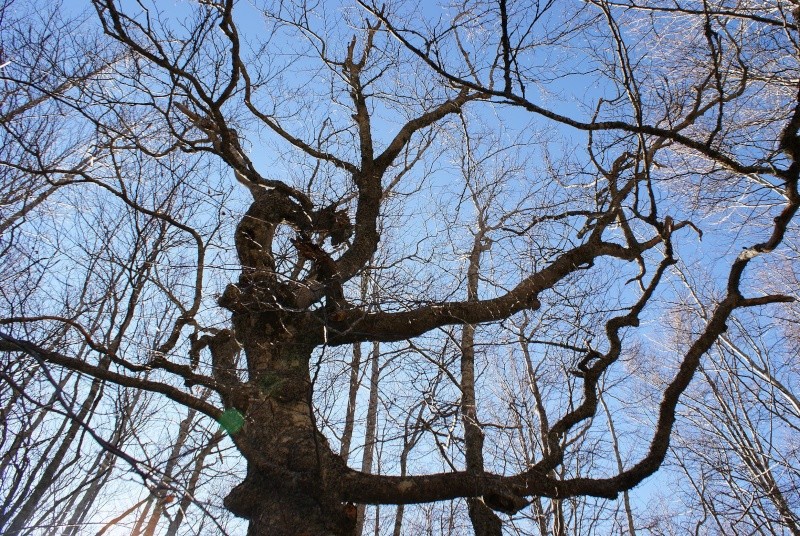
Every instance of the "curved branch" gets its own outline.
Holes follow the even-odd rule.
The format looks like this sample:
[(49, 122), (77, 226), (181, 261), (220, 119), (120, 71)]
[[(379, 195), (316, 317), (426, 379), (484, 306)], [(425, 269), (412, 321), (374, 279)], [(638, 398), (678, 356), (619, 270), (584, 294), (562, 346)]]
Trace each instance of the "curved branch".
[[(221, 410), (210, 404), (172, 386), (147, 379), (135, 378), (114, 372), (62, 354), (45, 349), (34, 343), (18, 339), (0, 331), (0, 351), (9, 352), (22, 352), (42, 361), (57, 365), (102, 380), (109, 381), (122, 386), (145, 390), (161, 394), (179, 403), (197, 410), (214, 419), (219, 419), (222, 414)], [(215, 385), (215, 390), (219, 391), (219, 387)]]
[(607, 256), (627, 260), (634, 260), (644, 252), (662, 241), (661, 237), (657, 236), (634, 247), (627, 248), (617, 244), (592, 240), (560, 256), (549, 266), (525, 279), (509, 292), (497, 298), (475, 301), (453, 302), (422, 307), (409, 311), (393, 313), (375, 313), (365, 314), (359, 311), (341, 311), (338, 319), (316, 330), (317, 344), (325, 341), (332, 346), (356, 342), (371, 341), (389, 342), (409, 339), (442, 326), (452, 324), (475, 324), (502, 320), (524, 309), (539, 309), (538, 294), (552, 287), (567, 276), (589, 265), (598, 257)]
[(520, 107), (528, 111), (567, 126), (583, 131), (590, 132), (615, 130), (638, 134), (651, 135), (673, 141), (692, 149), (738, 173), (747, 174), (775, 174), (775, 168), (771, 166), (750, 165), (742, 164), (732, 157), (721, 152), (703, 142), (695, 140), (679, 133), (673, 129), (666, 129), (650, 125), (638, 125), (620, 121), (582, 122), (540, 106), (521, 96), (505, 89), (497, 90), (453, 74), (437, 63), (424, 51), (410, 42), (397, 27), (393, 25), (382, 11), (368, 5), (362, 0), (357, 0), (362, 7), (381, 21), (392, 35), (436, 73), (454, 85), (478, 92), (486, 96), (501, 99), (499, 102)]

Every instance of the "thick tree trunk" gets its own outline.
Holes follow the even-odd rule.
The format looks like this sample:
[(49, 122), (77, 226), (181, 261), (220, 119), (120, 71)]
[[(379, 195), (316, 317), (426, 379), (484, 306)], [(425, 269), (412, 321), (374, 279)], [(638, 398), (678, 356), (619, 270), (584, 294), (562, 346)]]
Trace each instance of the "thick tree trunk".
[(232, 512), (251, 521), (248, 536), (317, 535), (353, 536), (355, 521), (339, 498), (335, 484), (329, 476), (345, 463), (332, 452), (325, 437), (317, 430), (311, 404), (311, 381), (309, 373), (309, 361), (313, 348), (302, 343), (302, 336), (277, 314), (234, 315), (235, 336), (243, 346), (247, 359), (250, 377), (243, 390), (246, 397), (226, 403), (240, 411), (244, 419), (240, 430), (232, 430), (232, 436), (248, 461), (248, 474), (245, 480), (230, 493), (224, 502)]
[(352, 536), (354, 532), (354, 524), (341, 513), (332, 512), (326, 507), (324, 498), (318, 496), (319, 492), (311, 483), (279, 481), (251, 473), (243, 483), (236, 487), (226, 499), (225, 504), (231, 511), (249, 520), (248, 536)]
[[(282, 456), (273, 450), (265, 447), (264, 452), (273, 455), (274, 468), (259, 468), (256, 463), (250, 462), (246, 479), (226, 497), (225, 506), (235, 514), (249, 520), (248, 536), (354, 536), (355, 517), (348, 516), (347, 509), (338, 499), (335, 492), (326, 485), (324, 470), (309, 463), (307, 445), (301, 447), (295, 443), (299, 450), (297, 456)], [(288, 440), (285, 444), (294, 443)]]
[[(247, 478), (226, 497), (225, 504), (232, 513), (250, 520), (249, 536), (266, 536), (353, 536), (356, 518), (340, 498), (336, 479), (345, 462), (331, 450), (325, 437), (318, 431), (312, 407), (312, 384), (308, 365), (315, 346), (309, 344), (302, 314), (297, 314), (298, 305), (293, 302), (297, 288), (276, 278), (272, 244), (277, 225), (291, 219), (300, 229), (308, 224), (298, 215), (304, 210), (281, 191), (256, 192), (256, 199), (237, 228), (235, 240), (242, 271), (238, 284), (228, 286), (219, 303), (232, 312), (233, 331), (220, 331), (209, 344), (218, 381), (234, 388), (224, 398), (226, 409), (242, 420), (228, 431), (248, 463)], [(332, 263), (317, 247), (299, 235), (295, 245), (302, 254), (313, 261), (316, 273), (336, 290), (335, 274), (326, 272), (325, 260)], [(242, 383), (233, 371), (240, 344), (246, 358), (247, 381)], [(331, 289), (326, 295), (326, 307), (336, 306)]]
[(246, 423), (236, 439), (238, 444), (249, 443), (242, 448), (252, 453), (257, 444), (263, 445), (259, 452), (249, 456), (247, 478), (226, 497), (225, 504), (233, 513), (250, 521), (248, 536), (318, 535), (353, 536), (355, 526), (355, 517), (348, 516), (347, 509), (339, 500), (336, 490), (327, 477), (332, 464), (333, 456), (324, 437), (317, 433), (314, 439), (311, 426), (310, 409), (307, 404), (282, 404), (267, 400), (261, 407), (247, 411), (245, 415)]

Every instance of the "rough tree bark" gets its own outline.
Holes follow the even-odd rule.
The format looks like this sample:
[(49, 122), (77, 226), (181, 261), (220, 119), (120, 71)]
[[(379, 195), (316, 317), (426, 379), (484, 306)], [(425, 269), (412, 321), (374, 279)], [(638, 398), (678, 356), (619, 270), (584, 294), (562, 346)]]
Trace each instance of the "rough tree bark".
[[(225, 505), (233, 512), (250, 520), (250, 536), (302, 534), (337, 535), (352, 534), (355, 523), (338, 497), (334, 479), (343, 461), (331, 451), (326, 438), (317, 430), (312, 407), (312, 384), (309, 365), (314, 345), (308, 344), (306, 317), (282, 311), (281, 305), (291, 303), (290, 289), (277, 281), (271, 247), (276, 228), (288, 217), (303, 225), (301, 209), (285, 194), (256, 192), (255, 201), (237, 229), (236, 242), (239, 259), (243, 268), (238, 284), (229, 286), (219, 303), (232, 312), (232, 330), (223, 332), (209, 342), (221, 382), (234, 383), (229, 371), (239, 344), (247, 362), (248, 384), (224, 398), (226, 407), (239, 413), (243, 419), (240, 430), (232, 430), (234, 440), (248, 461), (247, 478), (226, 497)], [(312, 259), (320, 273), (329, 268), (321, 250), (300, 238), (297, 243)], [(329, 307), (335, 307), (336, 281), (330, 282)], [(335, 274), (324, 274), (333, 279)]]

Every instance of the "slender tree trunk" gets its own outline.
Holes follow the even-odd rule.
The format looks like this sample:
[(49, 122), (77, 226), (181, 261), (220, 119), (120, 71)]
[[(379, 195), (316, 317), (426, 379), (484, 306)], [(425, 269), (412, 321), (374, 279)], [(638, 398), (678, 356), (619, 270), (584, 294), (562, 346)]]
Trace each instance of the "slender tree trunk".
[[(602, 394), (597, 395), (606, 414), (613, 448), (617, 464), (617, 470), (621, 473), (624, 468), (617, 435), (611, 413), (602, 395)], [(636, 536), (635, 526), (633, 516), (632, 506), (631, 506), (629, 494), (626, 489), (623, 493), (623, 504), (626, 516), (628, 527), (628, 531), (631, 536)]]
[(95, 535), (96, 536), (102, 536), (109, 530), (114, 528), (125, 518), (131, 514), (145, 503), (147, 499), (139, 502), (130, 507), (122, 513), (105, 523)]
[(173, 486), (173, 479), (180, 455), (181, 451), (185, 445), (197, 412), (191, 408), (184, 419), (180, 422), (178, 434), (172, 449), (165, 468), (159, 482), (159, 487), (162, 495), (157, 497), (157, 501), (152, 514), (144, 530), (144, 536), (154, 536), (159, 522), (168, 503), (165, 499), (167, 495), (175, 492), (170, 490)]
[(348, 398), (348, 403), (345, 418), (345, 424), (342, 435), (340, 455), (346, 462), (349, 458), (351, 444), (355, 421), (355, 415), (358, 391), (360, 384), (359, 379), (362, 357), (361, 344), (357, 343), (353, 345), (353, 357), (351, 363)]
[[(543, 396), (539, 388), (539, 380), (537, 376), (537, 367), (534, 367), (522, 328), (519, 333), (519, 341), (521, 350), (527, 366), (529, 383), (535, 406), (535, 414), (539, 423), (539, 435), (542, 447), (542, 453), (545, 457), (550, 455), (550, 447), (547, 439), (550, 431), (549, 421)], [(552, 535), (557, 536), (566, 536), (566, 523), (563, 512), (563, 500), (554, 498), (549, 500), (552, 513)], [(534, 508), (542, 534), (547, 534), (547, 517), (541, 500), (537, 498), (534, 502)], [(555, 470), (550, 474), (555, 475)]]
[[(370, 390), (368, 402), (366, 427), (365, 434), (365, 442), (361, 470), (365, 473), (372, 473), (377, 431), (378, 389), (380, 370), (379, 358), (380, 348), (379, 343), (375, 342), (373, 345), (371, 357), (370, 382)], [(366, 509), (365, 505), (358, 505), (357, 507), (355, 535), (360, 536), (363, 532), (363, 528), (365, 521), (365, 513)]]
[(65, 508), (65, 513), (72, 509), (72, 515), (66, 525), (63, 536), (75, 536), (79, 531), (81, 524), (86, 518), (93, 504), (102, 489), (108, 481), (117, 459), (116, 455), (109, 452), (105, 452), (101, 451), (97, 457), (98, 461), (95, 465), (98, 469), (83, 494), (80, 501), (72, 508)]
[[(716, 382), (704, 369), (702, 372), (718, 403), (719, 411), (718, 416), (726, 432), (725, 437), (750, 474), (750, 479), (754, 488), (759, 491), (772, 502), (779, 515), (781, 524), (787, 528), (793, 536), (800, 536), (800, 526), (798, 526), (797, 517), (781, 491), (773, 472), (769, 458), (765, 454), (765, 448), (758, 439), (758, 434), (755, 427), (750, 420), (746, 410), (740, 413), (728, 408), (735, 407)], [(732, 401), (740, 407), (745, 407), (745, 402), (738, 394)]]
[(222, 432), (217, 431), (209, 439), (207, 443), (199, 453), (194, 461), (192, 473), (187, 484), (185, 492), (182, 497), (175, 515), (169, 524), (166, 536), (176, 536), (179, 528), (184, 518), (186, 512), (193, 502), (197, 487), (204, 467), (205, 460), (223, 437)]
[[(402, 525), (404, 514), (404, 509), (405, 505), (399, 504), (396, 510), (393, 532), (393, 536), (401, 536)], [(406, 445), (400, 456), (400, 475), (404, 477), (407, 473), (407, 461), (410, 450), (409, 445)]]
[[(66, 523), (62, 536), (74, 536), (79, 533), (83, 522), (90, 513), (95, 501), (103, 488), (109, 480), (118, 459), (117, 455), (109, 451), (100, 451), (97, 456), (97, 462), (92, 466), (97, 468), (91, 479), (76, 505), (72, 507), (73, 501), (77, 501), (78, 493), (74, 494), (64, 509), (64, 516), (71, 511), (72, 515)], [(123, 445), (124, 439), (128, 434), (136, 415), (140, 412), (139, 406), (143, 393), (139, 391), (134, 393), (130, 400), (118, 414), (115, 428), (109, 439), (109, 443), (119, 448)]]
[[(357, 400), (357, 395), (361, 384), (360, 380), (362, 356), (362, 351), (360, 342), (353, 344), (353, 358), (351, 362), (351, 366), (349, 382), (348, 403), (345, 418), (345, 424), (342, 435), (342, 439), (340, 451), (340, 455), (346, 464), (349, 458), (353, 431), (355, 423), (355, 416)], [(361, 283), (360, 290), (362, 300), (366, 300), (369, 286), (369, 273), (365, 271), (361, 276)]]
[[(484, 434), (479, 422), (477, 413), (475, 389), (475, 328), (470, 324), (463, 327), (461, 342), (461, 412), (464, 429), (466, 470), (471, 473), (480, 474), (484, 472), (483, 450)], [(502, 522), (494, 512), (480, 498), (468, 498), (467, 502), (469, 514), (476, 536), (502, 536)], [(467, 270), (467, 301), (476, 301), (478, 297), (479, 274), (481, 254), (487, 247), (483, 244), (484, 234), (482, 224), (481, 229), (475, 236)]]
[(404, 505), (401, 504), (397, 506), (393, 531), (393, 536), (400, 536), (401, 534), (403, 517), (404, 515)]
[(142, 533), (142, 527), (144, 524), (145, 519), (149, 518), (150, 511), (154, 503), (154, 499), (151, 494), (145, 503), (145, 507), (141, 513), (137, 518), (135, 523), (131, 531), (131, 536), (140, 536)]
[[(47, 408), (57, 403), (59, 394), (72, 376), (71, 372), (63, 378), (48, 399), (36, 413), (34, 418), (13, 437), (12, 441), (5, 454), (0, 460), (0, 475), (4, 480), (6, 495), (0, 506), (0, 531), (8, 523), (29, 495), (29, 491), (37, 472), (38, 467), (44, 464), (51, 449), (55, 448), (58, 439), (62, 434), (67, 425), (66, 419), (61, 423), (58, 433), (53, 435), (53, 441), (48, 444), (35, 468), (29, 468), (25, 471), (15, 470), (13, 479), (8, 477), (8, 469), (20, 463), (16, 457), (19, 453), (27, 450), (26, 443), (32, 436), (50, 413)], [(9, 402), (3, 409), (3, 415), (9, 415), (13, 403), (19, 403), (21, 396), (17, 393), (22, 393), (30, 379), (34, 378), (39, 368), (37, 364), (19, 386), (14, 387)]]
[[(36, 485), (27, 497), (24, 503), (6, 528), (7, 533), (12, 534), (22, 533), (31, 518), (37, 509), (41, 500), (54, 484), (67, 454), (74, 441), (81, 429), (81, 423), (86, 423), (95, 410), (95, 403), (101, 392), (102, 384), (101, 380), (94, 380), (86, 397), (80, 407), (76, 420), (72, 420), (58, 448), (49, 459)], [(108, 361), (102, 365), (108, 367)]]

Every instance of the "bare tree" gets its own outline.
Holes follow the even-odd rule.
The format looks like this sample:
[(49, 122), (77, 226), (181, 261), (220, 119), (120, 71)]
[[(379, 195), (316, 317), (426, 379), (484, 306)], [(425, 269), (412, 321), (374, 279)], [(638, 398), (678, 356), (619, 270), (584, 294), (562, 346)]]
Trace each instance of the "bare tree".
[[(26, 383), (47, 380), (73, 426), (122, 459), (154, 494), (129, 508), (135, 532), (156, 533), (169, 513), (163, 488), (172, 484), (187, 430), (198, 416), (219, 421), (247, 468), (223, 502), (227, 510), (249, 521), (248, 535), (355, 534), (370, 504), (376, 521), (391, 512), (396, 524), (452, 533), (501, 534), (503, 522), (532, 521), (532, 530), (580, 533), (602, 532), (602, 508), (655, 473), (666, 459), (685, 391), (743, 310), (759, 312), (795, 299), (781, 289), (768, 291), (755, 274), (769, 268), (791, 233), (800, 198), (800, 120), (797, 23), (789, 5), (621, 2), (523, 2), (464, 0), (432, 11), (400, 2), (386, 6), (362, 1), (335, 7), (293, 2), (198, 1), (167, 10), (158, 3), (93, 0), (94, 18), (113, 53), (76, 85), (48, 84), (45, 99), (69, 110), (70, 133), (91, 132), (90, 141), (16, 134), (46, 127), (24, 103), (4, 116), (4, 170), (29, 189), (3, 231), (4, 281), (26, 271), (40, 274), (36, 283), (17, 282), (3, 303), (0, 342), (6, 367), (26, 359), (36, 370), (8, 370), (5, 391), (15, 398), (31, 393)], [(81, 388), (67, 400), (58, 379), (74, 375), (98, 391), (113, 385), (181, 409), (174, 444), (160, 460), (149, 445), (113, 444), (87, 420), (93, 404)], [(660, 319), (673, 310), (678, 261), (688, 265), (698, 249), (715, 260), (701, 298), (704, 322), (695, 323), (658, 373), (654, 410), (623, 402), (641, 386), (645, 343), (671, 326)], [(195, 464), (183, 469), (187, 502), (220, 434), (206, 433)], [(363, 359), (360, 344), (371, 350), (366, 418), (356, 418)], [(616, 419), (623, 413), (647, 417), (635, 445)], [(525, 382), (507, 382), (500, 369), (525, 370)], [(627, 531), (634, 532), (633, 507), (623, 500)], [(13, 437), (23, 438), (36, 416), (27, 415)], [(493, 157), (512, 149), (525, 156), (512, 162)], [(15, 82), (28, 89), (40, 86), (31, 73)], [(348, 385), (340, 393), (323, 388), (339, 378)], [(363, 447), (361, 471), (347, 463)], [(86, 296), (75, 302), (78, 279)], [(75, 61), (57, 59), (62, 72)], [(506, 454), (522, 438), (518, 456)]]
[[(676, 488), (683, 491), (682, 501), (694, 505), (668, 522), (676, 529), (717, 534), (798, 534), (798, 475), (797, 466), (798, 400), (793, 385), (792, 358), (786, 353), (794, 350), (786, 335), (794, 322), (791, 315), (785, 311), (771, 318), (742, 312), (731, 318), (728, 332), (721, 337), (710, 354), (711, 362), (699, 369), (700, 380), (688, 392), (681, 412), (683, 419), (671, 450), (670, 465), (678, 469), (673, 476)], [(681, 314), (676, 314), (674, 321), (689, 324), (703, 324), (706, 312), (696, 293), (690, 293)], [(769, 283), (774, 286), (781, 278), (776, 277)]]

